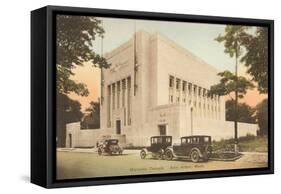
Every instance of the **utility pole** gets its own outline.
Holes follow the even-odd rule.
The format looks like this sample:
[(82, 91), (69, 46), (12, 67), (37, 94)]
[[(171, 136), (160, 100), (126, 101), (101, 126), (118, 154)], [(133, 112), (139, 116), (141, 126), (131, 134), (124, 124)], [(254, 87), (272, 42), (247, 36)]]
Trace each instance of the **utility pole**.
[(235, 93), (235, 113), (234, 130), (234, 141), (235, 139), (234, 150), (236, 154), (238, 151), (238, 120), (237, 122), (238, 118), (238, 92), (237, 88), (238, 78), (238, 54), (237, 41), (234, 43), (236, 44), (235, 57), (235, 78), (236, 82)]

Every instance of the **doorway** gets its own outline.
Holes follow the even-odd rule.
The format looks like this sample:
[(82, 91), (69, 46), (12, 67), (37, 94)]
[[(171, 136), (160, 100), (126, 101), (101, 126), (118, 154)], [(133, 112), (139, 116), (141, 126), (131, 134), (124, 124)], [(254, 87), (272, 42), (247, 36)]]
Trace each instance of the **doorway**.
[(68, 137), (69, 141), (69, 148), (72, 148), (72, 134), (67, 135), (70, 137)]
[(166, 126), (168, 125), (158, 125), (159, 130), (159, 134), (162, 135), (167, 135), (167, 127)]
[(121, 134), (121, 120), (116, 120), (116, 134)]

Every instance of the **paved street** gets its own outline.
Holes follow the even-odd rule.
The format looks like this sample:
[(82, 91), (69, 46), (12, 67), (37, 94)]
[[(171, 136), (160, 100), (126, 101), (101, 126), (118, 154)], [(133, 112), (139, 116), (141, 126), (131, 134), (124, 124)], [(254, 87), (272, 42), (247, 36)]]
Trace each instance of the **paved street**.
[(130, 175), (158, 173), (180, 172), (201, 171), (211, 170), (244, 168), (267, 167), (267, 153), (243, 153), (243, 156), (238, 160), (229, 162), (221, 161), (211, 161), (199, 163), (193, 163), (189, 161), (178, 160), (168, 161), (149, 158), (142, 160), (139, 155), (139, 150), (124, 150), (123, 155), (109, 156), (107, 155), (99, 156), (95, 149), (58, 149), (57, 154), (57, 179), (82, 178), (92, 177), (111, 176)]

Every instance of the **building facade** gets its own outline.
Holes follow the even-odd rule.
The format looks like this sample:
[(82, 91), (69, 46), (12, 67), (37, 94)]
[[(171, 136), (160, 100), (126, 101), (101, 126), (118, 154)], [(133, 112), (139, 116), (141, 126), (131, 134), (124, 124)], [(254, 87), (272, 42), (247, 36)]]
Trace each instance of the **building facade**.
[[(150, 34), (146, 32), (139, 31), (127, 42), (104, 56), (111, 65), (109, 69), (102, 69), (101, 92), (101, 121), (101, 129), (93, 130), (89, 132), (84, 131), (84, 133), (94, 133), (85, 139), (80, 141), (83, 131), (79, 129), (79, 125), (74, 129), (69, 125), (69, 129), (67, 133), (73, 134), (75, 130), (81, 133), (75, 136), (76, 144), (91, 144), (103, 136), (111, 136), (122, 139), (124, 143), (129, 146), (141, 146), (148, 145), (150, 137), (156, 135), (172, 135), (175, 143), (181, 136), (192, 135), (210, 135), (215, 139), (230, 138), (234, 136), (234, 122), (225, 121), (225, 102), (224, 98), (216, 95), (208, 95), (211, 86), (219, 82), (218, 71), (212, 66), (208, 64), (187, 50), (179, 46), (172, 41), (158, 34)], [(257, 128), (256, 124), (239, 123), (239, 136), (244, 136), (248, 134), (256, 135)], [(67, 142), (69, 142), (69, 136), (67, 136)]]

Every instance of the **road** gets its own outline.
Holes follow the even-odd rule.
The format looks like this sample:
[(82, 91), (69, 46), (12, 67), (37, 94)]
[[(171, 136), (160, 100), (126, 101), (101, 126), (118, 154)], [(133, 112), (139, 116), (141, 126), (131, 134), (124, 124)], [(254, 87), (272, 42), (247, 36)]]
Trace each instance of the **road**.
[(212, 161), (197, 163), (193, 163), (189, 161), (179, 160), (174, 160), (170, 161), (148, 158), (144, 160), (140, 158), (138, 150), (124, 150), (123, 155), (109, 156), (107, 155), (99, 156), (94, 149), (57, 149), (57, 179), (85, 178), (94, 177), (117, 176), (128, 175), (149, 174), (164, 173), (179, 172), (202, 171), (230, 169), (253, 168), (267, 167), (267, 153), (243, 153), (243, 156), (239, 159), (235, 161)]

